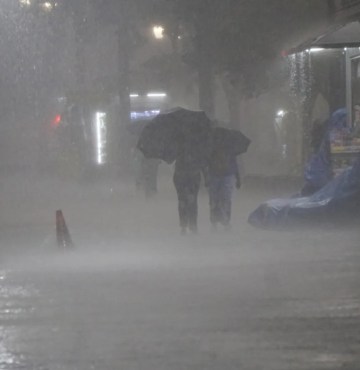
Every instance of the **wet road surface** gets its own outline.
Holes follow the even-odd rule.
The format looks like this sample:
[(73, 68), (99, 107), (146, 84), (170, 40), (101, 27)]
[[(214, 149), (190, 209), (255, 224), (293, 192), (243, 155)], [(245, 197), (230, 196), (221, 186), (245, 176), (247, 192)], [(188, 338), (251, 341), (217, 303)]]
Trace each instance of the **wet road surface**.
[[(260, 199), (245, 189), (235, 200), (233, 230), (229, 235), (221, 231), (215, 234), (208, 232), (206, 211), (200, 215), (200, 235), (179, 237), (171, 196), (143, 205), (143, 201), (123, 195), (123, 207), (112, 207), (113, 198), (104, 198), (98, 203), (89, 199), (83, 204), (67, 203), (68, 221), (77, 247), (74, 252), (64, 254), (56, 250), (51, 231), (52, 221), (45, 221), (45, 202), (41, 203), (35, 220), (30, 215), (31, 205), (23, 205), (21, 215), (13, 211), (12, 229), (6, 228), (2, 241), (0, 284), (0, 369), (78, 370), (99, 369), (174, 370), (185, 369), (314, 370), (337, 369), (358, 370), (360, 362), (360, 252), (357, 229), (337, 230), (333, 228), (276, 232), (255, 230), (246, 224), (246, 216)], [(86, 211), (86, 207), (102, 215), (96, 222)], [(202, 196), (200, 206), (206, 210), (206, 197)], [(15, 221), (21, 219), (18, 227)]]

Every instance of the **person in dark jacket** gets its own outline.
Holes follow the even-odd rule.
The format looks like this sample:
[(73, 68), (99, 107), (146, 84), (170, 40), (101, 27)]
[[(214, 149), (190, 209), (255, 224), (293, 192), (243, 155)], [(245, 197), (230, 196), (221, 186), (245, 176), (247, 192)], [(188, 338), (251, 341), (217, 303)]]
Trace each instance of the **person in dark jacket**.
[(222, 224), (226, 229), (230, 229), (232, 198), (233, 189), (234, 189), (235, 184), (238, 189), (241, 187), (241, 183), (236, 156), (232, 154), (224, 148), (219, 148), (214, 150), (210, 157), (208, 173), (209, 180), (208, 185), (209, 190), (210, 212), (210, 219), (213, 229), (216, 229), (218, 223)]
[(193, 233), (197, 233), (197, 222), (198, 210), (197, 199), (200, 187), (201, 179), (201, 172), (206, 178), (206, 165), (202, 162), (194, 151), (194, 147), (185, 143), (181, 147), (179, 150), (179, 154), (175, 163), (175, 170), (173, 180), (177, 192), (178, 202), (178, 208), (181, 232), (183, 235), (189, 230)]

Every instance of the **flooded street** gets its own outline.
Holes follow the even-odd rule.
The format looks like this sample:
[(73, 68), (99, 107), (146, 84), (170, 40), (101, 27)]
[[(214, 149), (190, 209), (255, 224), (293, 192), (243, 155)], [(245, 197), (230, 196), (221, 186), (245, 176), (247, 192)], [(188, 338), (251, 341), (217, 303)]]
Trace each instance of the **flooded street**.
[[(82, 191), (82, 202), (76, 201), (78, 194), (69, 186), (58, 187), (56, 196), (40, 185), (26, 194), (14, 188), (13, 184), (2, 184), (10, 202), (17, 207), (11, 207), (3, 201), (1, 219), (13, 224), (3, 231), (1, 261), (0, 319), (1, 341), (0, 369), (145, 369), (275, 369), (357, 369), (360, 360), (359, 335), (360, 296), (358, 287), (360, 259), (357, 228), (337, 230), (333, 228), (278, 232), (257, 230), (246, 224), (248, 212), (274, 191), (255, 190), (246, 186), (236, 197), (234, 206), (233, 229), (228, 235), (224, 231), (210, 232), (206, 193), (201, 195), (199, 235), (180, 236), (177, 225), (176, 204), (168, 181), (163, 181), (157, 197), (146, 202), (129, 184), (97, 185)], [(62, 253), (57, 250), (54, 233), (54, 212), (59, 203), (64, 206), (63, 210), (76, 247), (73, 252)]]

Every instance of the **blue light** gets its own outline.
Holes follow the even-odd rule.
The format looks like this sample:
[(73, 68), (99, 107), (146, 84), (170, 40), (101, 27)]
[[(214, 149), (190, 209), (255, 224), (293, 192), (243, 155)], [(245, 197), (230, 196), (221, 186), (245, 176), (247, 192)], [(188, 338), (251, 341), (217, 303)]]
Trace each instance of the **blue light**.
[(146, 111), (132, 111), (131, 114), (131, 120), (151, 119), (152, 119), (160, 113), (160, 110), (148, 110)]

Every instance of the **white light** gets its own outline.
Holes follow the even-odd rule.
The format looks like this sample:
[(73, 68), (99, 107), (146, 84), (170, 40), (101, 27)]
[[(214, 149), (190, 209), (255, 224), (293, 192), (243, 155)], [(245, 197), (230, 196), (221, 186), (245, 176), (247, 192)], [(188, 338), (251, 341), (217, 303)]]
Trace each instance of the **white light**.
[(285, 111), (283, 110), (279, 110), (277, 113), (277, 117), (284, 117), (285, 113)]
[(31, 6), (31, 0), (20, 0), (20, 4), (24, 6)]
[(139, 96), (140, 95), (136, 93), (132, 93), (131, 95), (130, 93), (130, 98), (138, 98)]
[(310, 52), (319, 52), (324, 50), (324, 48), (314, 48), (316, 47), (312, 48), (311, 47)]
[(53, 4), (49, 2), (45, 2), (39, 5), (43, 8), (44, 11), (51, 11), (53, 8)]
[(347, 47), (346, 48), (345, 46), (344, 51), (347, 51)]
[(96, 126), (96, 160), (99, 165), (103, 165), (105, 163), (105, 159), (106, 153), (105, 155), (106, 137), (106, 123), (105, 121), (106, 117), (106, 113), (102, 112), (96, 112), (95, 120)]
[(163, 39), (164, 37), (164, 31), (165, 31), (163, 27), (158, 25), (159, 26), (154, 26), (153, 29), (153, 33), (155, 38), (158, 39)]
[(163, 98), (167, 97), (167, 94), (162, 92), (150, 92), (152, 93), (148, 93), (147, 96), (147, 97), (152, 98)]

